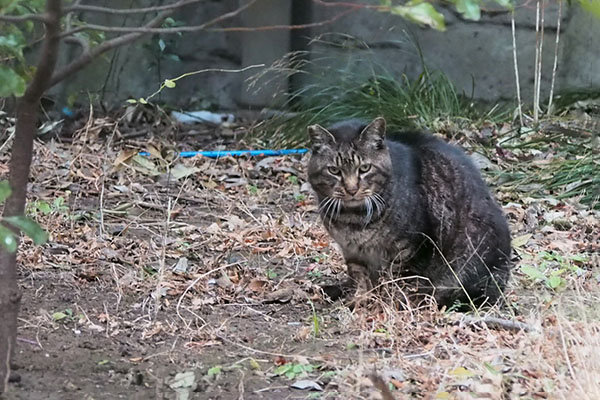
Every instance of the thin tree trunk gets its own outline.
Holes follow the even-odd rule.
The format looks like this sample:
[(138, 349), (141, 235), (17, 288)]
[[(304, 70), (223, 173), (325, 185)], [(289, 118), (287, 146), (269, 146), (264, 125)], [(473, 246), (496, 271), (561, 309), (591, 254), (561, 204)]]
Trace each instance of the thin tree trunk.
[[(32, 158), (32, 152), (36, 131), (37, 115), (40, 98), (48, 87), (55, 67), (60, 39), (61, 0), (47, 0), (46, 5), (46, 33), (38, 65), (35, 74), (24, 95), (17, 103), (17, 118), (15, 134), (11, 153), (9, 182), (12, 192), (5, 205), (3, 216), (15, 216), (24, 214), (28, 180)], [(0, 317), (2, 321), (0, 325), (0, 393), (7, 391), (11, 361), (15, 350), (17, 327), (17, 319), (21, 297), (21, 293), (17, 282), (16, 253), (10, 253), (0, 246)]]

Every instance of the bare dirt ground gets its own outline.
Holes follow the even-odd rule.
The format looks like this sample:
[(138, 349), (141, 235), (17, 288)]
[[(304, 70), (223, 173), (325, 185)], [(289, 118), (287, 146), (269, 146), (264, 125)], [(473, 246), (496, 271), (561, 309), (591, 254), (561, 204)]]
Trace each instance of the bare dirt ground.
[[(180, 131), (174, 127), (135, 120), (92, 119), (63, 129), (73, 134), (36, 145), (28, 211), (51, 233), (49, 243), (35, 248), (26, 238), (20, 257), (20, 283), (24, 292), (20, 322), (15, 377), (7, 399), (406, 399), (503, 399), (600, 398), (599, 264), (600, 236), (599, 212), (574, 201), (559, 201), (550, 195), (532, 198), (524, 191), (495, 189), (513, 228), (516, 267), (505, 307), (468, 315), (428, 307), (398, 311), (395, 285), (384, 286), (380, 300), (353, 312), (339, 302), (326, 301), (318, 285), (344, 279), (342, 258), (319, 224), (315, 204), (303, 174), (307, 157), (175, 159), (169, 143), (178, 142), (177, 150), (231, 148), (237, 130), (200, 127)], [(0, 152), (0, 177), (7, 176), (7, 150)], [(139, 149), (150, 149), (152, 157), (136, 156)], [(506, 166), (500, 155), (491, 162)], [(372, 382), (373, 372), (382, 379)]]

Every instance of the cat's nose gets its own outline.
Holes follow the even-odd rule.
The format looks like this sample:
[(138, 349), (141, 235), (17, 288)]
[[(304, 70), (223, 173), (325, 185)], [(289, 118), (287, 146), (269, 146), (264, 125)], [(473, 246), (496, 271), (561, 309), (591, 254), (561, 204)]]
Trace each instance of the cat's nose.
[(352, 187), (350, 188), (346, 188), (346, 191), (349, 195), (354, 196), (358, 191), (358, 187)]

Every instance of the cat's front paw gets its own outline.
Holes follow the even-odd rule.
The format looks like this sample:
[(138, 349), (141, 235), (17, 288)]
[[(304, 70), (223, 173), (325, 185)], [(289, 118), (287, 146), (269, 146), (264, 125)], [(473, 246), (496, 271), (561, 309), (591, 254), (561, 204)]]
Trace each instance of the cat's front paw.
[(352, 282), (348, 280), (329, 285), (321, 285), (320, 287), (324, 295), (325, 295), (332, 301), (336, 301), (350, 296), (353, 294), (354, 288)]

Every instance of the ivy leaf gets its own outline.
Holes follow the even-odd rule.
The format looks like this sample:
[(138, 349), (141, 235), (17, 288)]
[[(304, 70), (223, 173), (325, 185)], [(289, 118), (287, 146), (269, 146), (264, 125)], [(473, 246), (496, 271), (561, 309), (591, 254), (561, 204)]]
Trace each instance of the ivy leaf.
[(513, 8), (512, 0), (495, 0), (495, 2), (501, 6), (506, 8), (512, 10)]
[(163, 25), (163, 26), (167, 27), (171, 27), (175, 25), (175, 20), (173, 18), (169, 17), (168, 17), (164, 20)]
[(426, 25), (440, 31), (445, 31), (445, 25), (444, 16), (440, 13), (430, 4), (426, 2), (421, 2), (413, 0), (402, 6), (395, 6), (390, 9), (390, 13), (402, 16), (404, 18), (416, 23)]
[(522, 265), (520, 268), (521, 272), (528, 276), (530, 279), (535, 280), (544, 280), (545, 276), (543, 272), (536, 268), (528, 265)]
[(48, 239), (48, 235), (40, 226), (40, 225), (30, 218), (23, 216), (11, 216), (3, 218), (3, 221), (7, 222), (17, 228), (23, 232), (33, 240), (35, 244), (39, 245), (45, 243)]
[(457, 367), (449, 372), (449, 374), (460, 379), (466, 379), (474, 376), (476, 375), (472, 372), (463, 367)]
[(159, 39), (158, 44), (161, 52), (165, 51), (166, 45), (163, 39)]
[(549, 288), (554, 289), (558, 288), (563, 283), (563, 279), (560, 276), (556, 275), (552, 275), (551, 277), (546, 280), (546, 283)]
[(67, 314), (66, 314), (62, 312), (56, 312), (52, 314), (52, 317), (54, 321), (59, 321), (67, 317)]
[(11, 230), (0, 224), (0, 244), (7, 250), (13, 254), (17, 249), (17, 239), (15, 234)]
[(5, 97), (9, 97), (13, 95), (17, 97), (23, 96), (25, 89), (25, 80), (12, 69), (2, 65), (0, 65), (0, 98)]
[(52, 211), (52, 209), (48, 203), (44, 201), (35, 201), (37, 202), (33, 203), (34, 207), (38, 210), (45, 215), (47, 215), (51, 213)]
[(4, 202), (10, 195), (12, 191), (10, 187), (9, 182), (6, 180), (2, 180), (4, 181), (0, 181), (0, 204), (4, 203)]
[(517, 248), (519, 248), (525, 246), (531, 238), (533, 234), (525, 234), (512, 239), (511, 243), (512, 247)]
[(176, 84), (173, 80), (167, 79), (165, 79), (164, 84), (165, 87), (169, 88), (173, 88), (177, 85)]
[(478, 0), (456, 0), (455, 5), (458, 12), (462, 14), (465, 19), (476, 21), (480, 20), (480, 8)]
[(210, 377), (215, 377), (222, 373), (222, 367), (220, 366), (215, 366), (208, 369), (207, 374)]
[(24, 43), (21, 37), (13, 34), (9, 34), (5, 36), (0, 36), (0, 49), (13, 56), (22, 61), (23, 57), (22, 48), (24, 47)]

